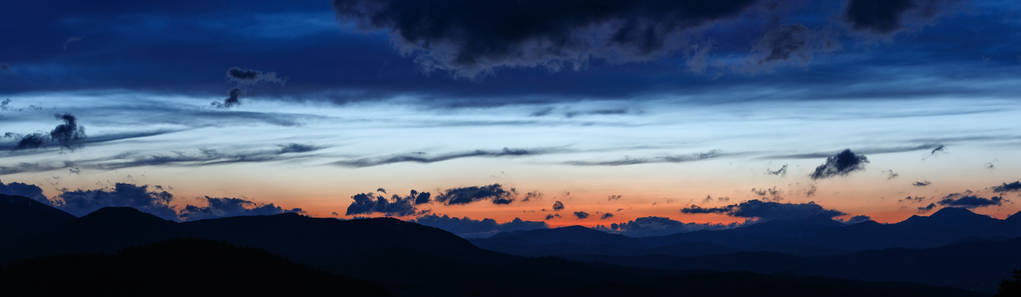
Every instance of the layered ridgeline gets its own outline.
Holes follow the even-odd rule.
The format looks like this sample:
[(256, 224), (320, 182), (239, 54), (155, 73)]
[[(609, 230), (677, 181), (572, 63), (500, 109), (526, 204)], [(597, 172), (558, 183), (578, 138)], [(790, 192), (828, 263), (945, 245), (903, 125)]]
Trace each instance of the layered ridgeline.
[[(468, 241), (442, 230), (392, 219), (339, 220), (311, 218), (293, 214), (222, 218), (179, 223), (165, 220), (130, 208), (105, 208), (79, 218), (22, 197), (0, 196), (0, 211), (4, 243), (0, 252), (4, 264), (0, 281), (6, 287), (31, 288), (42, 274), (46, 283), (78, 283), (85, 281), (89, 286), (75, 286), (76, 293), (100, 293), (152, 287), (148, 283), (132, 282), (150, 274), (164, 286), (189, 286), (202, 278), (216, 290), (197, 292), (205, 295), (228, 290), (233, 286), (265, 286), (269, 291), (294, 286), (320, 293), (324, 283), (335, 282), (331, 295), (350, 296), (394, 295), (399, 296), (731, 296), (973, 296), (982, 295), (963, 290), (905, 283), (876, 283), (828, 278), (758, 274), (743, 272), (684, 272), (569, 261), (555, 258), (530, 258), (508, 255), (478, 248)], [(238, 278), (226, 278), (224, 282), (212, 282), (207, 278), (237, 274)], [(171, 274), (160, 266), (176, 266)], [(288, 273), (305, 277), (284, 277), (280, 273)], [(231, 281), (250, 276), (253, 281)]]
[(473, 239), (473, 243), (482, 248), (523, 256), (554, 256), (580, 261), (677, 270), (743, 271), (825, 276), (874, 281), (903, 281), (950, 286), (988, 292), (995, 290), (1001, 280), (1010, 277), (1012, 270), (1021, 266), (1021, 214), (1016, 214), (1005, 220), (996, 219), (961, 208), (945, 208), (929, 216), (914, 216), (900, 223), (882, 224), (872, 221), (848, 224), (823, 217), (767, 221), (729, 230), (701, 231), (650, 237), (630, 237), (577, 226), (548, 229), (501, 233), (486, 239)]

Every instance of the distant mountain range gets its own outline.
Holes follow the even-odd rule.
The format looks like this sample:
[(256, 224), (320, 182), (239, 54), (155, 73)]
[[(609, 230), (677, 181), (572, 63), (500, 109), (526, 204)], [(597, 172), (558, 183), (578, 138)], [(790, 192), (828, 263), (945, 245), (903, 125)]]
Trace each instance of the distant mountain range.
[[(703, 269), (686, 258), (657, 253), (664, 263), (676, 262), (678, 266), (650, 265), (644, 261), (623, 259), (624, 254), (614, 254), (611, 259), (586, 258), (600, 253), (562, 253), (590, 263), (545, 257), (533, 258), (510, 255), (479, 248), (468, 241), (442, 230), (393, 219), (365, 219), (345, 221), (288, 214), (269, 216), (232, 217), (179, 223), (165, 220), (130, 208), (105, 208), (78, 218), (23, 197), (0, 196), (0, 238), (4, 238), (0, 250), (1, 284), (22, 281), (44, 271), (55, 271), (44, 279), (53, 283), (93, 280), (103, 285), (81, 287), (80, 293), (101, 293), (130, 287), (118, 281), (138, 279), (138, 274), (150, 273), (163, 279), (166, 286), (188, 286), (192, 277), (240, 273), (275, 275), (273, 271), (309, 275), (305, 280), (277, 276), (258, 279), (268, 283), (279, 277), (280, 283), (317, 288), (324, 282), (347, 283), (332, 294), (346, 296), (378, 295), (413, 296), (842, 296), (983, 296), (966, 290), (905, 283), (878, 283), (800, 275), (680, 271), (687, 268)], [(605, 242), (624, 247), (635, 239), (575, 227), (541, 231), (548, 233), (514, 233), (494, 236), (494, 240), (519, 237), (538, 244), (543, 241), (563, 241), (566, 247), (581, 247), (587, 241), (591, 251), (615, 251), (597, 247)], [(690, 248), (689, 253), (707, 255), (717, 242), (696, 248), (677, 240), (678, 248)], [(159, 273), (158, 265), (180, 265), (178, 274)], [(59, 272), (110, 273), (110, 279)], [(661, 245), (652, 249), (670, 250), (674, 245)], [(224, 282), (217, 289), (223, 290), (234, 284)], [(82, 267), (109, 267), (83, 271)], [(625, 264), (632, 267), (590, 262)], [(260, 283), (247, 282), (243, 285), (256, 286)]]
[(827, 276), (876, 281), (905, 281), (952, 286), (981, 291), (994, 291), (1001, 278), (1009, 277), (1013, 269), (1021, 266), (1021, 215), (1016, 214), (1005, 220), (996, 219), (961, 208), (945, 208), (929, 216), (914, 216), (896, 224), (882, 224), (872, 221), (849, 225), (826, 218), (765, 222), (728, 230), (691, 232), (655, 237), (632, 238), (577, 226), (551, 229), (502, 233), (486, 239), (473, 239), (473, 243), (482, 248), (523, 256), (555, 256), (580, 261), (679, 270), (745, 271)]

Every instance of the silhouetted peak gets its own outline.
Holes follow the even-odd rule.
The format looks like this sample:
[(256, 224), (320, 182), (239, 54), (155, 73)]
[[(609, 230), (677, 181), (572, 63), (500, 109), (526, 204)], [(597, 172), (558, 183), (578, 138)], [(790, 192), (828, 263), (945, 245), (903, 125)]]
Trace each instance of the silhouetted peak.
[(945, 207), (936, 212), (929, 216), (930, 218), (943, 220), (944, 219), (954, 219), (967, 218), (984, 217), (983, 215), (977, 214), (965, 208), (951, 207)]
[(167, 223), (170, 222), (151, 214), (145, 213), (130, 207), (104, 207), (80, 218), (79, 220), (85, 222), (99, 222), (125, 224), (136, 224), (144, 222), (151, 223)]
[(33, 215), (45, 214), (47, 216), (64, 219), (72, 219), (75, 217), (68, 213), (62, 211), (51, 206), (26, 197), (5, 195), (0, 194), (0, 212), (5, 214), (10, 213), (10, 214), (4, 216), (11, 216), (17, 214), (33, 213)]
[(1006, 221), (1014, 223), (1021, 223), (1021, 211), (1018, 212), (1010, 216), (1006, 219)]

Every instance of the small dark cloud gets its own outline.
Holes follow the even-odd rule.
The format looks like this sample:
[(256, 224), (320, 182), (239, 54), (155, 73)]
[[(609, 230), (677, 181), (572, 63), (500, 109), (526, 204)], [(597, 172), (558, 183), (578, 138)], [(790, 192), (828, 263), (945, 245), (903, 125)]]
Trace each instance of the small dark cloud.
[(751, 191), (753, 194), (764, 200), (779, 201), (783, 200), (782, 194), (782, 190), (781, 190), (774, 186), (767, 189), (752, 188)]
[(1005, 201), (1001, 196), (994, 196), (989, 198), (979, 197), (974, 195), (966, 194), (954, 193), (949, 195), (948, 195), (937, 203), (940, 205), (949, 207), (972, 208), (991, 206), (997, 206), (1002, 205), (1003, 201)]
[(601, 220), (605, 220), (613, 217), (614, 215), (611, 213), (603, 213), (600, 218)]
[(900, 201), (905, 202), (922, 203), (926, 198), (921, 196), (906, 196), (906, 197), (900, 200)]
[(807, 190), (805, 192), (805, 196), (808, 197), (813, 197), (817, 193), (818, 189), (816, 185), (815, 184), (811, 184)]
[(736, 154), (726, 154), (716, 150), (707, 152), (684, 155), (676, 155), (641, 158), (635, 158), (625, 157), (624, 159), (600, 161), (570, 161), (564, 162), (564, 164), (578, 166), (621, 166), (654, 163), (677, 163), (697, 161), (710, 159)]
[(924, 181), (916, 181), (912, 183), (913, 186), (918, 187), (923, 187), (931, 185), (931, 182), (926, 180)]
[(262, 82), (266, 82), (278, 84), (283, 84), (287, 81), (274, 72), (267, 72), (251, 69), (246, 69), (238, 67), (230, 67), (226, 73), (228, 80), (242, 85), (247, 84), (254, 84)]
[(995, 186), (993, 187), (993, 191), (997, 193), (1012, 192), (1016, 192), (1021, 191), (1021, 181), (1015, 181), (1010, 183), (1006, 183), (1006, 182), (1001, 185)]
[(285, 209), (272, 203), (263, 204), (254, 202), (239, 198), (219, 198), (207, 196), (203, 198), (207, 201), (207, 206), (201, 206), (188, 205), (181, 211), (180, 216), (183, 220), (193, 221), (196, 220), (226, 217), (245, 216), (258, 216), (273, 215), (285, 213), (303, 213), (301, 208)]
[(522, 200), (522, 202), (526, 202), (534, 200), (541, 200), (544, 195), (542, 192), (534, 191), (530, 191), (532, 192), (527, 192)]
[(470, 151), (435, 155), (431, 156), (421, 152), (409, 154), (404, 154), (380, 158), (365, 158), (337, 161), (332, 164), (348, 167), (368, 167), (407, 162), (420, 163), (430, 163), (441, 162), (456, 159), (478, 157), (519, 157), (545, 154), (558, 152), (561, 150), (549, 149), (520, 149), (504, 148), (501, 150), (478, 150)]
[(33, 133), (22, 136), (15, 147), (16, 150), (31, 149), (42, 147), (46, 143), (48, 139), (43, 135), (39, 133)]
[(899, 175), (898, 173), (891, 169), (881, 171), (887, 174), (887, 179), (890, 180), (897, 178)]
[(379, 213), (389, 216), (408, 216), (416, 213), (416, 205), (428, 203), (431, 194), (427, 192), (419, 192), (411, 190), (409, 196), (392, 195), (389, 200), (383, 196), (372, 193), (363, 193), (357, 194), (351, 197), (353, 201), (347, 209), (345, 215), (353, 215)]
[(553, 204), (552, 209), (555, 211), (559, 211), (565, 209), (565, 208), (564, 204), (560, 201), (555, 201)]
[(509, 204), (514, 201), (517, 192), (512, 188), (508, 190), (503, 188), (501, 184), (492, 184), (484, 186), (475, 186), (454, 188), (448, 189), (437, 195), (436, 201), (449, 205), (461, 205), (484, 200), (489, 200), (494, 204)]
[(930, 155), (934, 155), (938, 153), (939, 152), (945, 152), (945, 146), (943, 145), (938, 145), (938, 146), (934, 148), (930, 151)]
[(545, 218), (545, 220), (550, 220), (555, 218), (559, 218), (561, 217), (560, 214), (548, 214)]
[(778, 24), (770, 27), (752, 49), (752, 56), (758, 59), (745, 68), (752, 71), (761, 70), (769, 66), (790, 61), (798, 61), (804, 64), (810, 61), (817, 52), (821, 51), (828, 52), (836, 50), (841, 46), (834, 33), (826, 31), (819, 31), (813, 30), (801, 24)]
[(10, 104), (12, 101), (11, 99), (7, 98), (6, 98), (1, 101), (0, 102), (0, 111), (6, 111), (10, 110)]
[(73, 149), (81, 146), (86, 136), (84, 127), (78, 125), (76, 117), (70, 114), (57, 114), (55, 117), (65, 122), (57, 126), (50, 133), (51, 139), (56, 142), (64, 148)]
[(215, 101), (210, 104), (212, 106), (216, 108), (231, 108), (240, 105), (240, 97), (242, 94), (242, 90), (239, 88), (232, 88), (228, 93), (228, 97), (221, 102)]
[(589, 213), (582, 211), (577, 211), (573, 213), (578, 219), (587, 219), (590, 215)]
[(608, 196), (607, 201), (614, 201), (622, 199), (623, 196), (619, 194), (613, 194)]
[(696, 205), (680, 210), (682, 213), (693, 214), (703, 214), (710, 213), (725, 214), (730, 216), (746, 218), (756, 218), (766, 220), (786, 220), (819, 217), (831, 218), (843, 215), (845, 213), (835, 210), (826, 209), (813, 202), (795, 204), (795, 203), (766, 202), (758, 200), (750, 200), (738, 204), (734, 204), (720, 207), (708, 208), (703, 208)]
[(931, 203), (926, 206), (916, 208), (919, 213), (923, 213), (928, 212), (932, 210), (936, 207), (936, 205), (935, 203)]
[(411, 221), (420, 224), (445, 230), (463, 237), (473, 238), (486, 237), (502, 232), (521, 231), (549, 228), (547, 224), (541, 221), (526, 221), (516, 217), (512, 221), (504, 223), (499, 223), (489, 217), (481, 220), (474, 220), (467, 217), (459, 218), (445, 215), (441, 216), (430, 214)]
[(953, 7), (959, 0), (848, 0), (843, 17), (853, 30), (875, 34), (886, 35), (894, 33), (927, 23)]
[(812, 179), (823, 179), (838, 176), (845, 176), (852, 172), (864, 169), (864, 164), (868, 162), (867, 158), (863, 155), (856, 154), (849, 149), (845, 149), (845, 150), (833, 156), (828, 157), (825, 163), (817, 167), (814, 172), (810, 175)]
[(788, 168), (788, 164), (785, 164), (776, 170), (773, 170), (767, 169), (767, 174), (770, 175), (780, 176), (784, 176), (787, 174)]
[(138, 185), (123, 183), (116, 183), (112, 189), (76, 190), (72, 191), (65, 189), (53, 200), (56, 207), (76, 216), (82, 216), (105, 207), (131, 207), (160, 217), (169, 220), (177, 220), (178, 214), (176, 210), (170, 203), (173, 199), (173, 195), (165, 190), (160, 186)]

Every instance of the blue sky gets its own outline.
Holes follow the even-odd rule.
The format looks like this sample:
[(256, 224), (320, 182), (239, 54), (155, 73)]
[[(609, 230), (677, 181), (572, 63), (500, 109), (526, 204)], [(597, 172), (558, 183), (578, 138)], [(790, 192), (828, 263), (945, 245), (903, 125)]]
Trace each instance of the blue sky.
[[(999, 217), (1018, 211), (1012, 193), (993, 193), (991, 186), (1018, 180), (1021, 133), (1017, 126), (1021, 62), (1021, 6), (1011, 1), (915, 0), (894, 9), (868, 1), (729, 1), (711, 9), (654, 1), (570, 9), (528, 0), (499, 10), (456, 2), (340, 1), (179, 1), (168, 3), (39, 1), (19, 3), (19, 13), (5, 18), (4, 48), (0, 50), (0, 100), (9, 99), (0, 113), (1, 142), (0, 181), (38, 184), (51, 197), (75, 189), (107, 189), (117, 182), (171, 186), (179, 204), (203, 203), (205, 196), (234, 197), (304, 209), (315, 216), (343, 216), (353, 195), (381, 187), (402, 193), (412, 189), (437, 193), (452, 187), (499, 184), (520, 192), (542, 192), (545, 200), (498, 205), (433, 206), (431, 212), (479, 218), (544, 220), (553, 200), (562, 200), (575, 210), (616, 213), (620, 221), (651, 215), (698, 222), (732, 222), (740, 218), (681, 214), (681, 207), (722, 205), (761, 198), (754, 189), (778, 189), (784, 203), (816, 202), (852, 215), (865, 214), (882, 221), (899, 220), (918, 212), (918, 207), (967, 190), (986, 197), (1002, 195), (1008, 202), (976, 209)], [(17, 149), (26, 134), (48, 135), (60, 122), (53, 114), (73, 114), (87, 136), (72, 148), (51, 143), (30, 149)], [(845, 148), (869, 158), (863, 169), (827, 179), (809, 178), (815, 168)], [(235, 88), (240, 105), (222, 107)], [(232, 77), (230, 69), (250, 72), (253, 78)], [(868, 14), (852, 14), (854, 4), (868, 8)], [(926, 200), (904, 202), (906, 196), (925, 196)], [(787, 165), (785, 175), (766, 174)]]

